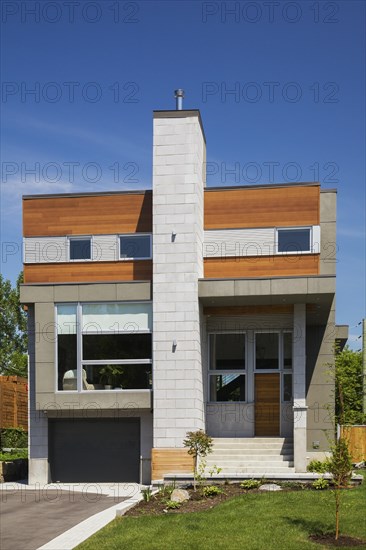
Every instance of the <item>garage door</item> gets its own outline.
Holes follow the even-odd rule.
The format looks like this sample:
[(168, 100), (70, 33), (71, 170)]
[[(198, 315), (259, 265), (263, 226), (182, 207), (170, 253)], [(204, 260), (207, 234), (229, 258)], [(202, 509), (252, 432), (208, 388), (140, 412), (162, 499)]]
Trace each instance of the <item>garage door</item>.
[(135, 418), (119, 419), (49, 419), (49, 457), (52, 482), (139, 482), (140, 440), (140, 420)]

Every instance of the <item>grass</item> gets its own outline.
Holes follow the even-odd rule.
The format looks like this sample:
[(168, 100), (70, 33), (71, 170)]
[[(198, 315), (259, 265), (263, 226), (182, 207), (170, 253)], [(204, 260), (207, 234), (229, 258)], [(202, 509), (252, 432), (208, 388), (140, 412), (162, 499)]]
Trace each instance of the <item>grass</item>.
[[(334, 497), (331, 491), (304, 491), (294, 492), (249, 493), (225, 502), (208, 511), (197, 513), (175, 514), (166, 514), (161, 516), (133, 517), (117, 518), (92, 537), (77, 547), (77, 550), (172, 550), (207, 550), (212, 549), (233, 550), (247, 548), (251, 550), (274, 549), (299, 550), (329, 548), (307, 540), (310, 534), (334, 532)], [(366, 479), (363, 484), (355, 489), (345, 490), (342, 496), (341, 521), (341, 534), (362, 538), (366, 538), (364, 507), (366, 499)]]

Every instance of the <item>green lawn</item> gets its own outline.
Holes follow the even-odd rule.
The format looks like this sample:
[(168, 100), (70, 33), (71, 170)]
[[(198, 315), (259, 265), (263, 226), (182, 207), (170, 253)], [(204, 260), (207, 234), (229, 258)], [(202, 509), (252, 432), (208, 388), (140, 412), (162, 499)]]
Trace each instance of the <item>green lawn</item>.
[[(257, 550), (299, 550), (329, 548), (308, 541), (308, 534), (323, 532), (334, 532), (334, 495), (328, 491), (303, 491), (295, 492), (281, 492), (257, 494), (249, 493), (224, 503), (208, 511), (198, 513), (176, 514), (168, 514), (161, 516), (118, 518), (78, 547), (77, 550), (151, 550), (213, 550), (223, 549), (228, 550), (242, 549)], [(344, 491), (341, 515), (341, 533), (366, 539), (365, 505), (366, 501), (366, 479), (362, 486), (355, 489)]]

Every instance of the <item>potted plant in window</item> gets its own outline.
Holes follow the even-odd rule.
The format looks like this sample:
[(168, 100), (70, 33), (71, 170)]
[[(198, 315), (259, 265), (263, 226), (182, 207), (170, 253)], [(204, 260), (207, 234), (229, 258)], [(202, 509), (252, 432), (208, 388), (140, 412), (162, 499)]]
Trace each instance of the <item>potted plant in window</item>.
[[(116, 385), (117, 381), (117, 377), (123, 373), (123, 367), (116, 365), (104, 365), (100, 370), (100, 383), (103, 384), (104, 382), (104, 389), (109, 390), (113, 389)], [(120, 390), (123, 386), (118, 386)]]

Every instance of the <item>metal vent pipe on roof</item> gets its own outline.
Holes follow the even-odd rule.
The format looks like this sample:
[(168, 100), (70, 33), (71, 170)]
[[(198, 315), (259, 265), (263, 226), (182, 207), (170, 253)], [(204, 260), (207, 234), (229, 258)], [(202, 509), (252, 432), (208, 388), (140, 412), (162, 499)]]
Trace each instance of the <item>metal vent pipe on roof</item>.
[(176, 91), (175, 89), (176, 106), (176, 110), (182, 110), (183, 108), (184, 89), (177, 89)]

